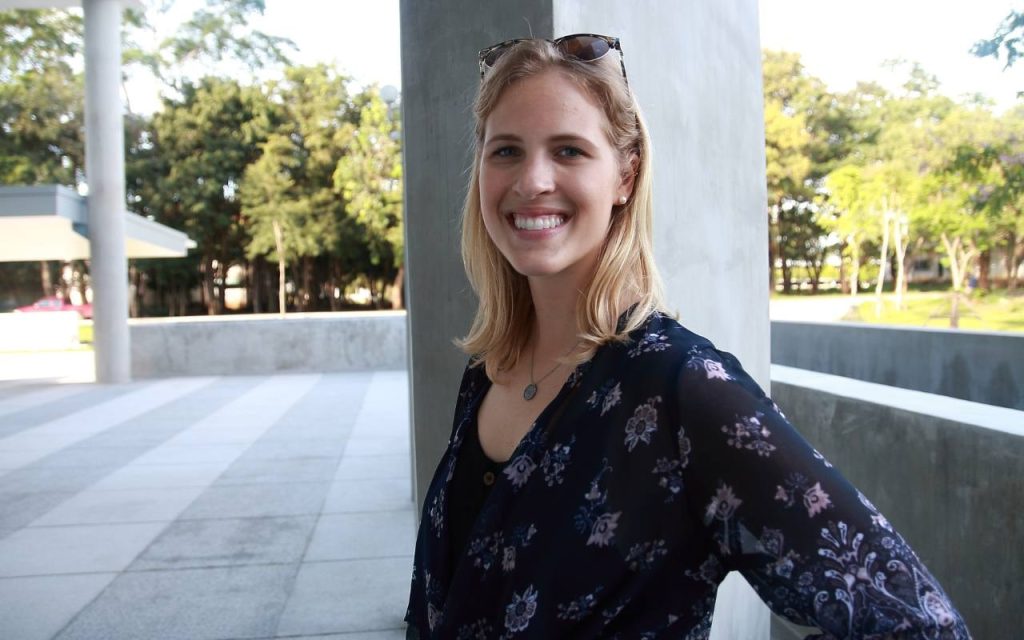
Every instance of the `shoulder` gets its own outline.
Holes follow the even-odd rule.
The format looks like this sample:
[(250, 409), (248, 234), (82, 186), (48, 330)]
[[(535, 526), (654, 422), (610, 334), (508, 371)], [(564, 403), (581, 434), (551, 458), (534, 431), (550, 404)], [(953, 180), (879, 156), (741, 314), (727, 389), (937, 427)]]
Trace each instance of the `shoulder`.
[(708, 339), (685, 328), (676, 320), (663, 312), (655, 311), (636, 329), (628, 333), (628, 340), (621, 345), (622, 353), (618, 355), (627, 363), (638, 363), (646, 367), (656, 364), (670, 365), (674, 363), (678, 364), (690, 351), (715, 347)]
[(674, 405), (687, 412), (694, 409), (709, 408), (722, 404), (722, 400), (744, 396), (755, 402), (771, 402), (733, 354), (719, 349), (709, 339), (686, 328), (673, 318), (661, 312), (655, 312), (650, 315), (645, 323), (630, 333), (630, 340), (619, 346), (616, 361), (625, 378), (649, 388), (656, 387), (666, 399), (671, 398)]

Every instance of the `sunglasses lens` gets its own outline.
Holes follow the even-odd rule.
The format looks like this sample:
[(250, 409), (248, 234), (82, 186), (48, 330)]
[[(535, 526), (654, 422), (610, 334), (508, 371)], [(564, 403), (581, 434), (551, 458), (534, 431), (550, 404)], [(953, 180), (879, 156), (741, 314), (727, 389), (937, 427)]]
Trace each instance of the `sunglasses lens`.
[(576, 36), (558, 42), (558, 48), (566, 55), (584, 61), (593, 61), (602, 57), (608, 53), (611, 47), (608, 42), (603, 39), (590, 36)]
[(490, 49), (482, 58), (482, 62), (487, 68), (491, 68), (502, 55), (506, 52), (510, 45), (503, 45)]

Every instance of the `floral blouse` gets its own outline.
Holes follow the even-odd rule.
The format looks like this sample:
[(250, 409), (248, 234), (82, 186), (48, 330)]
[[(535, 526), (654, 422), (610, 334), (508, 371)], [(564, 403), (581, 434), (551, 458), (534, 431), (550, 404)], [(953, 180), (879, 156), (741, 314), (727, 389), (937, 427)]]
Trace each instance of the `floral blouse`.
[(931, 574), (880, 512), (799, 435), (735, 359), (663, 314), (655, 313), (624, 343), (603, 345), (591, 360), (578, 366), (524, 437), (492, 487), (460, 556), (453, 557), (448, 538), (451, 481), (468, 428), (475, 428), (476, 411), (490, 384), (482, 367), (467, 367), (461, 384), (450, 443), (427, 491), (416, 548), (407, 623), (420, 637), (458, 640), (528, 638), (707, 638), (718, 585), (728, 571), (739, 570), (772, 610), (798, 624), (820, 628), (827, 639), (868, 638), (969, 639), (963, 620)]

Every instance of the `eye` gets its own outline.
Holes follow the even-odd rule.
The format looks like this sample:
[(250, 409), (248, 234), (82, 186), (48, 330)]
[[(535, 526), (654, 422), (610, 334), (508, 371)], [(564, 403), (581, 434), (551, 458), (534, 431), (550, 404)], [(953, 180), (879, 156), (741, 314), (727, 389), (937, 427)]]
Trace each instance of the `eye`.
[(518, 149), (514, 147), (510, 146), (505, 146), (494, 149), (491, 153), (491, 156), (497, 158), (507, 158), (514, 157), (518, 155)]
[(570, 146), (566, 146), (559, 149), (557, 154), (563, 157), (580, 157), (584, 155), (583, 151), (577, 147)]

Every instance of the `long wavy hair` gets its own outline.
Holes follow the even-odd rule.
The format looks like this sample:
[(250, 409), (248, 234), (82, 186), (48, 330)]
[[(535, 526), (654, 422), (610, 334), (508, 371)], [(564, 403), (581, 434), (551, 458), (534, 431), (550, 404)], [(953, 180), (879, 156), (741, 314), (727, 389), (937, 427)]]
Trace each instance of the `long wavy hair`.
[[(519, 360), (530, 337), (534, 310), (527, 278), (515, 270), (494, 244), (485, 227), (481, 211), (479, 176), (486, 120), (508, 88), (524, 79), (555, 68), (576, 83), (606, 115), (605, 128), (608, 140), (617, 153), (623, 173), (635, 172), (632, 194), (624, 205), (614, 207), (608, 232), (593, 276), (579, 295), (576, 311), (579, 345), (567, 362), (573, 364), (588, 360), (603, 343), (627, 341), (629, 332), (641, 325), (651, 312), (664, 308), (661, 281), (654, 262), (651, 145), (642, 114), (624, 78), (615, 51), (596, 61), (586, 62), (564, 57), (551, 43), (543, 40), (526, 40), (506, 52), (482, 79), (474, 105), (476, 142), (470, 180), (462, 218), (462, 257), (469, 281), (478, 298), (477, 312), (469, 334), (455, 343), (474, 358), (474, 365), (483, 365), (489, 378), (494, 381), (498, 372), (511, 369)], [(623, 327), (617, 326), (624, 302), (632, 305)]]

